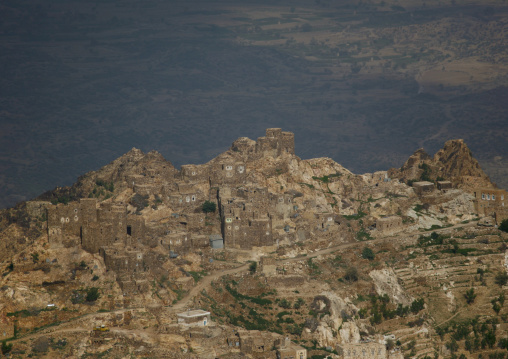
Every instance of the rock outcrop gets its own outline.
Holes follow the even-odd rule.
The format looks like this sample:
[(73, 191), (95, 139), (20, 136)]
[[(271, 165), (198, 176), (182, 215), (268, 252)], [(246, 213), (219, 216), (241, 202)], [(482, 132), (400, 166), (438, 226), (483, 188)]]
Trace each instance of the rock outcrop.
[(447, 141), (442, 149), (441, 149), (432, 157), (426, 153), (423, 149), (419, 149), (412, 155), (409, 158), (400, 169), (392, 169), (388, 172), (392, 178), (398, 178), (404, 182), (413, 181), (429, 181), (446, 180), (451, 181), (454, 187), (463, 189), (471, 193), (474, 188), (494, 188), (495, 186), (481, 168), (478, 162), (472, 155), (471, 151), (462, 139)]

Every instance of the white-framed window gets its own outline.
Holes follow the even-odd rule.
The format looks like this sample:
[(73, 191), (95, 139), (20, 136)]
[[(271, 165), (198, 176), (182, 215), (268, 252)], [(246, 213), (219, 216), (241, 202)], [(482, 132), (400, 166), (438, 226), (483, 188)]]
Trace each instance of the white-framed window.
[(495, 200), (495, 195), (492, 195), (492, 200)]
[(186, 202), (190, 202), (190, 197), (188, 196), (186, 196)]
[(330, 221), (328, 222), (333, 221), (333, 217), (328, 217), (327, 220)]
[(238, 167), (237, 169), (239, 173), (243, 173), (244, 171), (244, 166), (238, 166)]
[(66, 223), (69, 223), (69, 219), (68, 216), (65, 220)]
[(192, 197), (192, 201), (195, 201), (196, 200), (196, 196), (194, 194)]
[(196, 174), (195, 170), (194, 172), (193, 170), (191, 173), (192, 176), (195, 176)]
[(485, 200), (485, 194), (482, 193), (482, 199)]
[(504, 195), (501, 195), (501, 200), (504, 200)]
[(229, 170), (228, 171), (233, 169), (233, 166), (229, 165), (228, 164), (225, 168), (227, 169), (225, 170)]
[(232, 218), (226, 218), (226, 223), (232, 223), (233, 219), (232, 221)]

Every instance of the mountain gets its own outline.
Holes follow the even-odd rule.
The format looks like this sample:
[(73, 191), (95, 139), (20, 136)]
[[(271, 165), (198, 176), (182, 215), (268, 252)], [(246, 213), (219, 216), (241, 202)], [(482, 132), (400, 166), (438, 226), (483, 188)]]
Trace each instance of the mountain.
[(433, 158), (422, 149), (417, 150), (404, 164), (399, 170), (393, 168), (389, 174), (404, 181), (427, 180), (448, 180), (452, 182), (454, 186), (471, 192), (476, 188), (490, 188), (495, 186), (481, 168), (478, 162), (473, 156), (471, 151), (463, 140), (451, 140), (446, 142), (443, 148), (436, 152)]
[(37, 198), (0, 212), (0, 262), (3, 273), (0, 285), (0, 334), (5, 342), (2, 350), (15, 356), (121, 357), (224, 358), (293, 356), (349, 358), (349, 354), (374, 351), (378, 358), (401, 358), (407, 356), (491, 355), (506, 337), (504, 294), (507, 274), (503, 266), (508, 234), (494, 227), (508, 217), (504, 204), (505, 191), (494, 187), (462, 140), (449, 141), (433, 157), (418, 149), (401, 168), (357, 175), (327, 157), (303, 160), (295, 154), (295, 134), (271, 127), (255, 141), (241, 136), (229, 149), (205, 164), (184, 165), (178, 170), (157, 151), (145, 153), (135, 148), (102, 168), (83, 175), (71, 187), (60, 187)]

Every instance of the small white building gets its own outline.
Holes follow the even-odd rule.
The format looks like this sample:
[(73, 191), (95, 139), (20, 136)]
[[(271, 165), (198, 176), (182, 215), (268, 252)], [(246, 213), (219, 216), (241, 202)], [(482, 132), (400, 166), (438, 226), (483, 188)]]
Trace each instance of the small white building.
[(210, 312), (202, 310), (188, 310), (188, 311), (177, 314), (178, 321), (177, 319), (178, 324), (181, 324), (189, 326), (205, 326), (209, 325), (210, 321)]

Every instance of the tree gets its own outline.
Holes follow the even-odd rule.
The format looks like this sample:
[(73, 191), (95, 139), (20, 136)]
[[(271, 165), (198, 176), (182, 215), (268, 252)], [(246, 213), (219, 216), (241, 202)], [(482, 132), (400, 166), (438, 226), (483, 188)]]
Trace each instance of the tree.
[(415, 300), (411, 303), (411, 311), (415, 314), (424, 309), (424, 299), (422, 298)]
[(446, 347), (449, 349), (452, 354), (456, 351), (458, 350), (459, 346), (453, 337), (451, 341), (446, 343)]
[(202, 206), (202, 210), (204, 213), (208, 213), (215, 212), (216, 210), (216, 203), (214, 202), (209, 201), (205, 201)]
[(257, 268), (257, 262), (253, 261), (255, 262), (250, 263), (249, 268), (249, 270), (252, 274), (256, 272)]
[(508, 219), (504, 219), (506, 220), (503, 220), (500, 224), (498, 228), (499, 228), (499, 230), (506, 232), (508, 232)]
[(6, 341), (2, 341), (1, 350), (2, 354), (9, 354), (7, 353), (11, 352), (13, 346), (12, 342), (11, 344), (7, 344)]
[(474, 292), (474, 288), (470, 288), (469, 291), (468, 289), (464, 295), (464, 296), (466, 299), (467, 304), (472, 304), (474, 301), (477, 295)]
[(499, 272), (495, 277), (495, 283), (499, 285), (499, 286), (503, 286), (507, 284), (508, 282), (508, 275), (507, 273), (503, 271), (504, 272)]
[(346, 272), (344, 278), (346, 280), (350, 282), (353, 282), (358, 281), (358, 271), (356, 267), (349, 267)]
[(87, 302), (93, 302), (97, 300), (100, 297), (99, 288), (95, 287), (92, 287), (87, 290), (86, 299)]
[(368, 247), (364, 247), (364, 249), (362, 251), (362, 257), (371, 261), (374, 260), (375, 256), (374, 252)]

